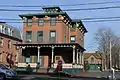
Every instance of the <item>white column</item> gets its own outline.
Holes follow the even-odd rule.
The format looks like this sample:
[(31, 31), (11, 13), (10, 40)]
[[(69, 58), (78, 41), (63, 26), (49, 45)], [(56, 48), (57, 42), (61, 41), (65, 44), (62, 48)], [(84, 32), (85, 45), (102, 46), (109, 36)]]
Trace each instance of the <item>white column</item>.
[(81, 65), (81, 53), (79, 51), (79, 62)]
[[(25, 47), (22, 47), (21, 50), (21, 55), (23, 51), (24, 48), (25, 50)], [(24, 57), (25, 58), (22, 54), (22, 64), (23, 62)]]
[(84, 62), (84, 57), (82, 52), (81, 54), (81, 63), (83, 66)]
[(81, 65), (83, 61), (83, 56), (82, 58), (83, 55), (81, 51), (80, 55), (81, 53)]
[(80, 53), (81, 60), (80, 62), (82, 65), (82, 56), (83, 56), (81, 52)]
[(77, 51), (77, 65), (78, 63), (78, 56), (79, 58), (78, 53), (78, 48)]
[(75, 46), (73, 46), (73, 63), (75, 63)]
[(54, 61), (54, 47), (52, 47), (52, 58), (51, 63), (55, 62)]
[(36, 47), (38, 48), (38, 55), (37, 58), (38, 56), (37, 61), (39, 64), (40, 60), (40, 47)]

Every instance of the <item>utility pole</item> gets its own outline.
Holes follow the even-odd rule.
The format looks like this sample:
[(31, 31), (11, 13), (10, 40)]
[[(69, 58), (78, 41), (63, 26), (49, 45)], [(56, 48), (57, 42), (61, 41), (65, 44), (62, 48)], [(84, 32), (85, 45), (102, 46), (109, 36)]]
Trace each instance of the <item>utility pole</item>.
[[(118, 69), (120, 69), (120, 50), (119, 48), (118, 57), (119, 55), (118, 60), (119, 60), (118, 63)], [(119, 40), (120, 42), (120, 37)]]
[(112, 69), (112, 60), (111, 51), (112, 47), (111, 46), (111, 39), (110, 41), (110, 69)]

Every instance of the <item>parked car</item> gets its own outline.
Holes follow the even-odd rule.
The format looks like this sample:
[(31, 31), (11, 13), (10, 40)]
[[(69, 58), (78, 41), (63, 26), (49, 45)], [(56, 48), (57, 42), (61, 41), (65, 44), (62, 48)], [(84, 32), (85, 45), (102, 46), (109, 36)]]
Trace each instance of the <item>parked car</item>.
[(17, 72), (15, 71), (5, 64), (0, 64), (0, 80), (9, 79), (11, 79), (17, 77)]

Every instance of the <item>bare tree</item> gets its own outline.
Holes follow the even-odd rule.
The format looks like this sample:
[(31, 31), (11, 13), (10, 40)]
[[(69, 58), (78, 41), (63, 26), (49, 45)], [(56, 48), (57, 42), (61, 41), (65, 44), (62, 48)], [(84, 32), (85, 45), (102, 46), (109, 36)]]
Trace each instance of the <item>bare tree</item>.
[(116, 37), (114, 40), (115, 40), (112, 48), (112, 62), (114, 67), (119, 68), (120, 68), (120, 56), (119, 58), (120, 52), (120, 37)]
[(104, 53), (105, 55), (105, 61), (106, 59), (105, 64), (106, 68), (110, 68), (110, 42), (111, 44), (111, 49), (112, 61), (111, 62), (113, 63), (111, 64), (115, 66), (120, 63), (116, 61), (119, 61), (116, 59), (119, 59), (117, 55), (119, 54), (120, 50), (120, 38), (116, 36), (114, 32), (109, 28), (99, 28), (97, 32), (95, 34), (95, 39), (98, 44), (98, 51), (100, 51)]

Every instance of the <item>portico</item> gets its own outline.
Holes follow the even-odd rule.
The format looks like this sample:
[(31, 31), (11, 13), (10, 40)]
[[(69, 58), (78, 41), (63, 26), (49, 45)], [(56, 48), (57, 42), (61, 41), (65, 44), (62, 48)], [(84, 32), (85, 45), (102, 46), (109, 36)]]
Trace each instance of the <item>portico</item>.
[[(22, 60), (23, 61), (17, 63), (21, 63), (26, 63), (26, 62), (31, 64), (35, 64), (40, 63), (41, 65), (41, 67), (48, 67), (46, 66), (50, 63), (48, 62), (51, 61), (51, 67), (55, 68), (58, 60), (59, 60), (59, 59), (63, 61), (63, 67), (65, 67), (69, 66), (69, 68), (73, 66), (73, 64), (83, 64), (81, 63), (82, 57), (79, 55), (82, 55), (82, 53), (84, 50), (79, 44), (75, 43), (66, 43), (64, 44), (16, 44), (16, 46), (21, 48)], [(24, 59), (25, 58), (27, 59)]]

